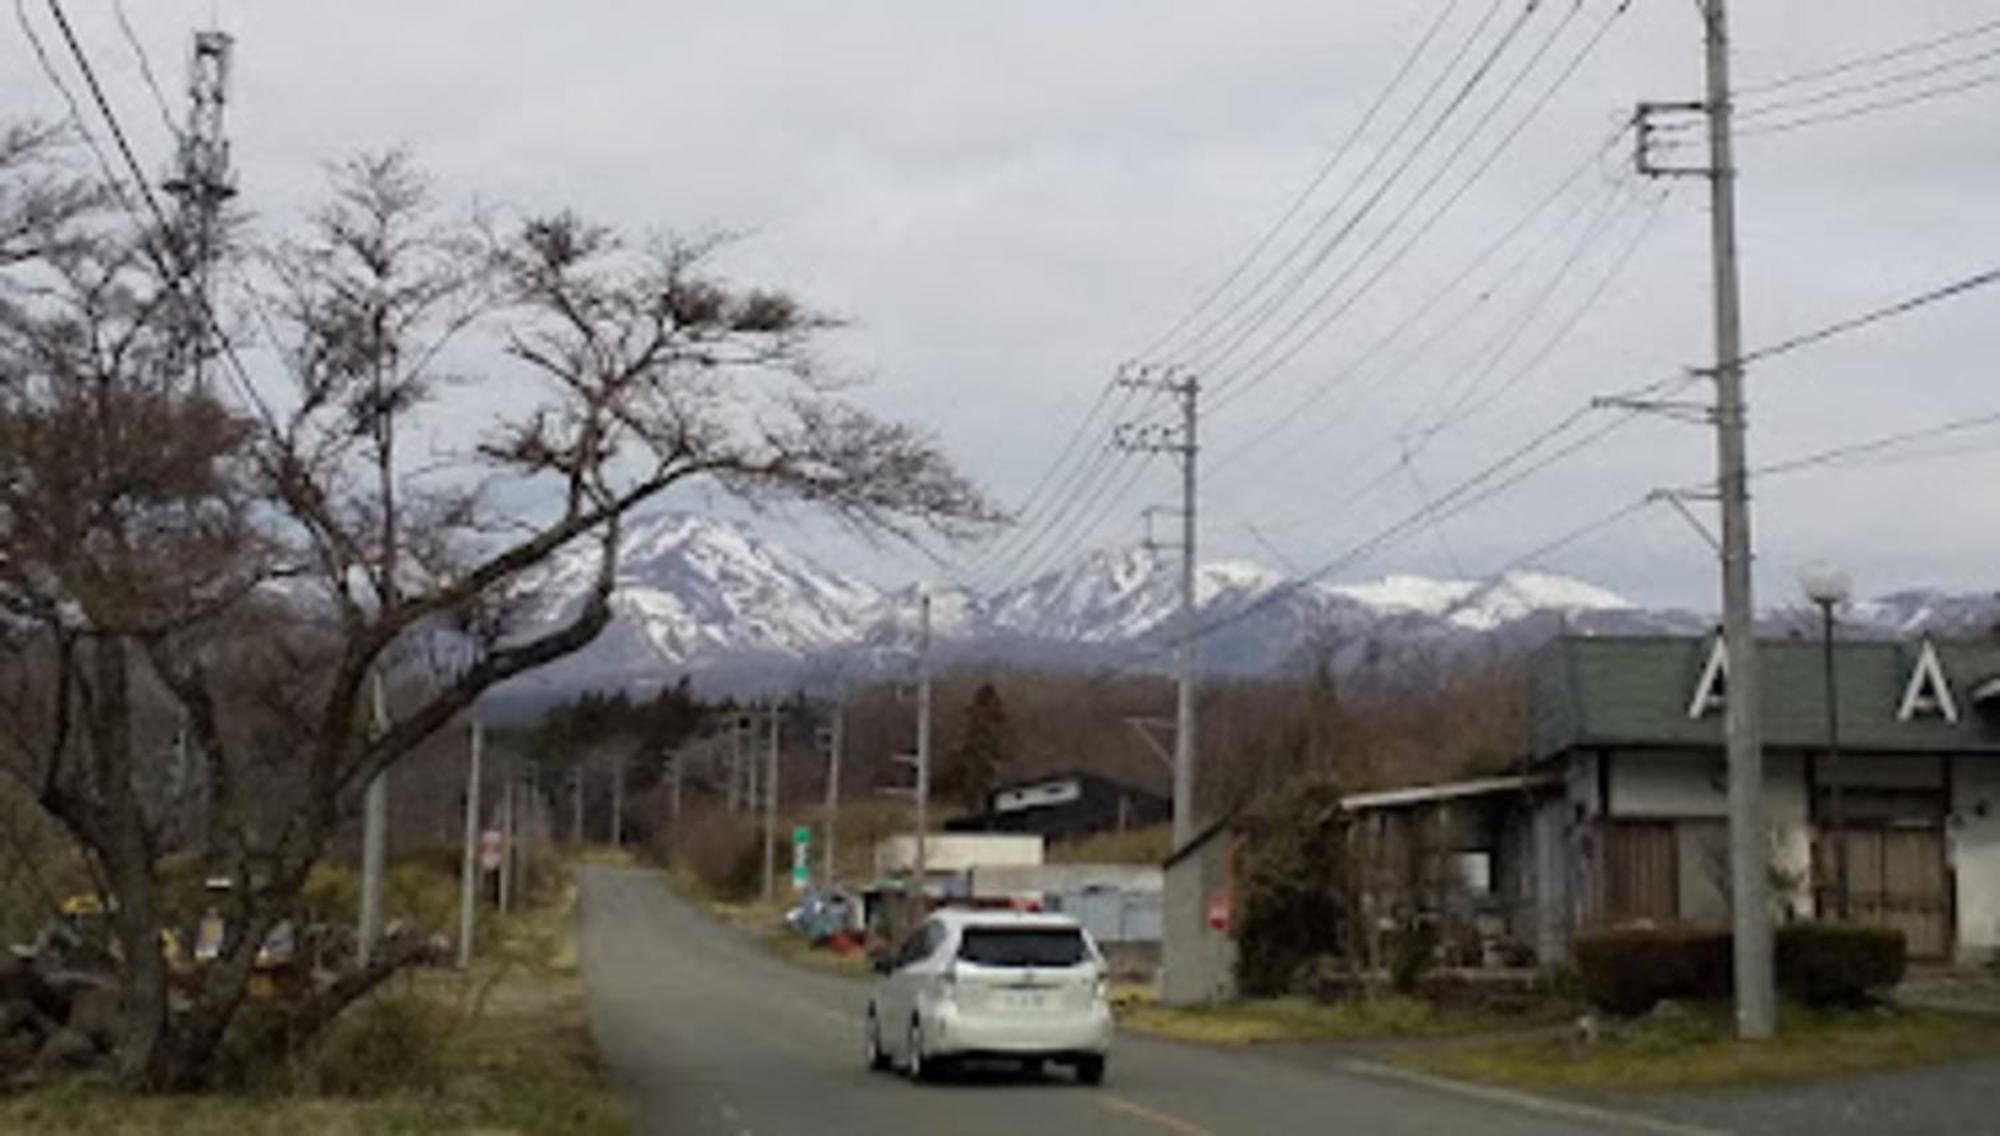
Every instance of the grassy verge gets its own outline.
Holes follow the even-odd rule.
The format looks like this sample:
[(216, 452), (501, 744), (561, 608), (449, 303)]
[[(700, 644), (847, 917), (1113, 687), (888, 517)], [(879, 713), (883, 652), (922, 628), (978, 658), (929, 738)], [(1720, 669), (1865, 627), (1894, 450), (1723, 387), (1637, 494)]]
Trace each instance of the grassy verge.
[(1301, 998), (1253, 1000), (1211, 1007), (1165, 1007), (1138, 993), (1122, 990), (1115, 999), (1120, 1027), (1138, 1034), (1211, 1044), (1236, 1045), (1278, 1042), (1347, 1042), (1457, 1038), (1546, 1026), (1567, 1019), (1569, 1008), (1553, 1001), (1545, 1008), (1527, 1014), (1441, 1007), (1423, 999), (1394, 995), (1324, 1004)]
[(205, 1136), (553, 1133), (609, 1136), (627, 1131), (626, 1119), (603, 1073), (587, 1030), (573, 931), (574, 886), (565, 886), (559, 896), (494, 926), (483, 947), (485, 957), (467, 974), (445, 971), (408, 972), (347, 1013), (315, 1050), (284, 1069), (271, 1070), (250, 1090), (197, 1097), (136, 1098), (87, 1084), (67, 1083), (0, 1101), (0, 1132)]
[(1500, 1041), (1398, 1055), (1398, 1062), (1424, 1071), (1462, 1079), (1540, 1089), (1579, 1091), (1649, 1091), (1772, 1083), (2000, 1055), (2000, 1018), (1924, 1010), (1886, 1008), (1836, 1012), (1787, 1007), (1778, 1037), (1764, 1043), (1736, 1041), (1727, 1006), (1685, 1007), (1606, 1027), (1593, 1044), (1571, 1036)]
[(792, 964), (811, 969), (852, 977), (861, 977), (870, 974), (868, 959), (863, 955), (842, 955), (828, 950), (816, 949), (801, 936), (782, 927), (782, 918), (785, 907), (783, 903), (734, 902), (718, 898), (697, 879), (685, 871), (668, 871), (664, 875), (678, 892), (699, 904), (718, 919), (742, 930), (766, 951)]

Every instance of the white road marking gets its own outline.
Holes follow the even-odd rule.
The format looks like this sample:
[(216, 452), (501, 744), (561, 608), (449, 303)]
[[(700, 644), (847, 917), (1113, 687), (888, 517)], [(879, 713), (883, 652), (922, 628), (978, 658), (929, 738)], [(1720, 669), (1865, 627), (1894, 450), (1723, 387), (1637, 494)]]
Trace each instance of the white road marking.
[(1632, 1113), (1626, 1113), (1500, 1087), (1459, 1081), (1365, 1060), (1345, 1060), (1338, 1065), (1342, 1070), (1360, 1076), (1396, 1081), (1492, 1103), (1498, 1103), (1543, 1114), (1652, 1133), (1658, 1136), (1729, 1136), (1719, 1130), (1684, 1124)]

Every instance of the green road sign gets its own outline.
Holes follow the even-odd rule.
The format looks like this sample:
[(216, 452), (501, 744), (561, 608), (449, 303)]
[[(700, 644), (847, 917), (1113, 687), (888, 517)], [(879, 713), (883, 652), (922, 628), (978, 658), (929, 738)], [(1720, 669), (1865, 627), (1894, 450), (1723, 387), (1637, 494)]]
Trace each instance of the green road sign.
[(792, 883), (794, 890), (804, 890), (810, 882), (809, 851), (811, 840), (811, 830), (809, 826), (800, 825), (795, 827), (793, 837)]

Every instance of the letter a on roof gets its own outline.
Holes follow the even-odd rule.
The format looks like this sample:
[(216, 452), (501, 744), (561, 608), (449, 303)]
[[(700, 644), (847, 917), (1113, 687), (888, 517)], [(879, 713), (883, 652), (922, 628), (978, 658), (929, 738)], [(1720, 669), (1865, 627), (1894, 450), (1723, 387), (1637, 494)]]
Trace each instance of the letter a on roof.
[(1724, 708), (1727, 691), (1728, 655), (1724, 638), (1718, 634), (1713, 640), (1710, 653), (1696, 686), (1686, 713), (1690, 719), (1701, 719), (1711, 712)]
[(1957, 707), (1934, 644), (1925, 638), (1898, 710), (1898, 720), (1909, 721), (1920, 715), (1934, 715), (1956, 724), (1959, 718)]

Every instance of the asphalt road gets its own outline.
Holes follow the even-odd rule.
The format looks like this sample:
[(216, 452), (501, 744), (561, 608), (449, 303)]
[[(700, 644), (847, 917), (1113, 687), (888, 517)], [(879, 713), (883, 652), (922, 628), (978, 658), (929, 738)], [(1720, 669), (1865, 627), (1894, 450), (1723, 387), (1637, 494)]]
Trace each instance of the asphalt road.
[(858, 982), (785, 964), (675, 895), (653, 873), (589, 868), (582, 873), (581, 943), (593, 1030), (642, 1133), (739, 1136), (952, 1134), (1007, 1136), (1252, 1136), (1298, 1133), (1418, 1134), (1461, 1133), (1507, 1136), (1693, 1131), (1510, 1094), (1441, 1087), (1337, 1062), (1319, 1068), (1271, 1057), (1125, 1037), (1114, 1046), (1105, 1086), (1082, 1088), (1061, 1069), (1037, 1079), (1009, 1073), (978, 1074), (952, 1083), (919, 1085), (863, 1068), (860, 1025), (867, 989)]

